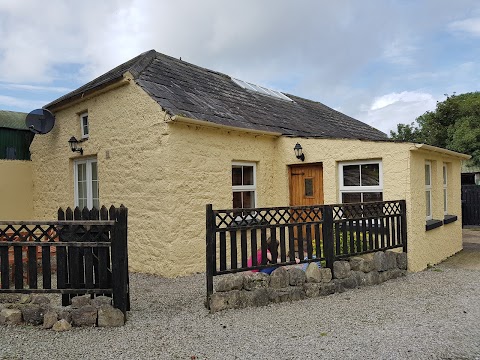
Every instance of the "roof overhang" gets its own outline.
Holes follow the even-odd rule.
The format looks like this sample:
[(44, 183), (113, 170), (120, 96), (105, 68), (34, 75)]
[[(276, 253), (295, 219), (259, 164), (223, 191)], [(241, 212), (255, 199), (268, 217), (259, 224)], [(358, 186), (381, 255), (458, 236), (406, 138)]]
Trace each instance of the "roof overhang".
[(66, 95), (65, 98), (55, 101), (46, 105), (44, 108), (54, 112), (61, 110), (88, 99), (101, 94), (122, 86), (129, 84), (131, 79), (131, 75), (127, 72), (122, 75), (115, 78), (98, 86), (86, 89), (84, 91), (74, 94), (71, 96)]
[(277, 132), (273, 132), (261, 130), (252, 129), (237, 127), (218, 124), (208, 121), (204, 120), (189, 118), (184, 116), (178, 115), (173, 115), (168, 122), (174, 122), (193, 125), (212, 128), (230, 131), (235, 131), (254, 134), (257, 135), (263, 135), (268, 136), (279, 137), (283, 134)]
[(440, 153), (440, 154), (445, 155), (452, 157), (458, 158), (463, 160), (467, 160), (471, 158), (471, 156), (469, 155), (453, 151), (425, 144), (414, 144), (414, 147), (410, 150), (415, 151), (419, 151), (423, 150), (424, 151)]

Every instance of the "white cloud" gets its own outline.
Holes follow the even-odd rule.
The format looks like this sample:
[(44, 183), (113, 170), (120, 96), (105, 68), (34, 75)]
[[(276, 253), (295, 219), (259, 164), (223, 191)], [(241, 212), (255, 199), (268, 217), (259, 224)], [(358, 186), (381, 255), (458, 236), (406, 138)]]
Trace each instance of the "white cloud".
[(390, 130), (396, 130), (397, 123), (411, 123), (419, 116), (428, 111), (435, 110), (437, 99), (433, 95), (429, 93), (410, 91), (404, 91), (400, 93), (392, 93), (381, 96), (374, 99), (370, 106), (365, 105), (362, 110), (357, 113), (357, 118), (386, 133), (389, 134)]
[(33, 92), (48, 92), (63, 93), (67, 93), (73, 90), (72, 88), (62, 87), (50, 86), (46, 86), (26, 84), (4, 83), (0, 83), (0, 88), (12, 90), (16, 89), (17, 90), (25, 90)]
[[(34, 110), (32, 109), (40, 108), (48, 102), (41, 100), (36, 100), (24, 99), (10, 96), (0, 95), (0, 106), (3, 108), (10, 108), (27, 109)], [(17, 110), (20, 111), (27, 111), (25, 110)]]
[(456, 32), (464, 32), (474, 36), (480, 36), (480, 17), (476, 17), (474, 18), (470, 18), (453, 22), (448, 25), (449, 30)]

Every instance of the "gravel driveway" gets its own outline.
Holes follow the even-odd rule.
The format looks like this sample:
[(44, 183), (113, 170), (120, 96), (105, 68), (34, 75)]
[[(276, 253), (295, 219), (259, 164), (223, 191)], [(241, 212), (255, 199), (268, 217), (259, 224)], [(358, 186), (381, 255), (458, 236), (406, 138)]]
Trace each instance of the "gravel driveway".
[(175, 279), (167, 279), (141, 274), (131, 274), (132, 309), (127, 323), (123, 328), (103, 329), (74, 329), (70, 332), (58, 333), (27, 326), (13, 327), (0, 327), (0, 359), (239, 359), (476, 359), (480, 359), (480, 270), (464, 269), (458, 266), (450, 266), (448, 261), (432, 269), (372, 287), (365, 287), (326, 297), (281, 304), (273, 304), (266, 307), (226, 311), (210, 315), (203, 305), (205, 291), (203, 274)]

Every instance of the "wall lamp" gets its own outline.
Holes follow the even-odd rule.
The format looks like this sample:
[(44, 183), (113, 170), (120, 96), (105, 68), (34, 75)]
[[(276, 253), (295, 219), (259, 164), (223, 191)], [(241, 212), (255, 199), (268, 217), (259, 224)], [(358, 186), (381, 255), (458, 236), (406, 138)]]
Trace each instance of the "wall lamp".
[(69, 140), (68, 142), (73, 153), (74, 152), (80, 152), (81, 155), (83, 155), (83, 148), (79, 147), (78, 144), (80, 143), (73, 135)]
[(297, 143), (294, 148), (295, 154), (298, 160), (304, 161), (305, 159), (305, 155), (303, 154), (303, 150), (302, 146), (298, 143)]

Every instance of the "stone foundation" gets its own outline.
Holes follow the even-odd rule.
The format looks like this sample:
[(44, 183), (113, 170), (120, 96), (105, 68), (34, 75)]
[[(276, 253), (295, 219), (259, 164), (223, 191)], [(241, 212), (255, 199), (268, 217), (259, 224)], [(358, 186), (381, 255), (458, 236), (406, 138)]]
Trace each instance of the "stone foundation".
[(391, 279), (406, 275), (407, 263), (407, 254), (390, 251), (369, 254), (351, 258), (346, 261), (338, 261), (334, 262), (333, 270), (334, 276), (329, 268), (320, 268), (314, 263), (309, 264), (305, 272), (296, 266), (280, 267), (270, 274), (252, 272), (220, 276), (215, 285), (215, 290), (210, 299), (210, 312), (214, 313), (222, 310), (249, 307), (263, 306), (274, 303), (299, 300), (312, 297), (331, 295), (336, 292), (340, 293), (346, 290), (364, 286), (376, 285)]
[(118, 309), (114, 308), (111, 304), (112, 298), (104, 296), (99, 296), (93, 299), (88, 295), (73, 297), (71, 306), (63, 307), (56, 307), (51, 304), (49, 297), (42, 295), (35, 296), (22, 294), (0, 294), (0, 325), (19, 325), (24, 324), (28, 325), (41, 326), (45, 329), (51, 329), (57, 331), (62, 331), (69, 330), (74, 326), (86, 326), (111, 327), (124, 325), (125, 319), (124, 314)]

